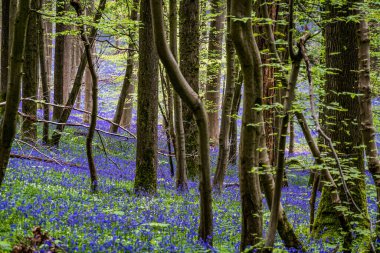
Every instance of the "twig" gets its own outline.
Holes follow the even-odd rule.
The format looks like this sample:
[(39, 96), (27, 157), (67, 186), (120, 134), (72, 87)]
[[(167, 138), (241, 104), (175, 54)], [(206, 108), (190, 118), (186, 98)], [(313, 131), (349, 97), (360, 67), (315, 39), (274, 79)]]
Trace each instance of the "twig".
[(15, 139), (15, 141), (21, 143), (30, 147), (36, 151), (40, 154), (51, 160), (55, 161), (58, 164), (62, 166), (62, 164), (58, 161), (51, 157), (45, 154), (41, 151), (35, 146), (28, 143), (19, 139)]

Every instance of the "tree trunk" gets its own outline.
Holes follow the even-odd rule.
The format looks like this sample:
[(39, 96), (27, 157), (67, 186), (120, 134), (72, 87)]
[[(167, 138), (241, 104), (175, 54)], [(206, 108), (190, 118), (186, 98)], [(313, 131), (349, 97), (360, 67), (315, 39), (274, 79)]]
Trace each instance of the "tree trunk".
[(226, 45), (226, 66), (227, 70), (226, 83), (222, 112), (221, 125), (219, 139), (219, 151), (217, 165), (213, 183), (214, 188), (221, 193), (223, 187), (223, 183), (228, 165), (229, 152), (230, 148), (230, 135), (231, 117), (233, 98), (235, 87), (235, 69), (234, 63), (235, 53), (231, 36), (230, 31), (231, 22), (230, 13), (231, 0), (227, 0), (227, 22)]
[[(231, 15), (237, 19), (232, 22), (231, 32), (236, 51), (239, 58), (243, 73), (244, 81), (244, 95), (239, 160), (239, 174), (242, 215), (241, 242), (240, 249), (243, 252), (247, 246), (254, 246), (249, 252), (253, 252), (255, 245), (261, 242), (263, 229), (261, 192), (258, 171), (252, 171), (252, 168), (258, 168), (260, 139), (264, 132), (260, 120), (262, 117), (262, 112), (258, 110), (254, 110), (254, 107), (262, 105), (262, 92), (263, 85), (261, 71), (261, 60), (259, 51), (253, 34), (251, 18), (252, 12), (252, 1), (248, 0), (233, 0), (231, 4)], [(247, 19), (243, 22), (241, 19)]]
[[(61, 33), (66, 30), (66, 26), (61, 23), (56, 23), (56, 31), (57, 35), (55, 41), (55, 51), (54, 74), (54, 104), (63, 105), (63, 97), (64, 75), (64, 70), (65, 58), (64, 60), (65, 52), (65, 35), (59, 34), (57, 33)], [(65, 0), (58, 0), (56, 4), (56, 16), (62, 17), (66, 8)], [(53, 107), (53, 120), (57, 122), (62, 112), (62, 108), (58, 107)]]
[[(81, 88), (83, 76), (86, 68), (87, 62), (86, 52), (83, 52), (77, 72), (74, 83), (67, 102), (66, 107), (63, 111), (59, 119), (59, 124), (54, 132), (52, 136), (52, 145), (58, 146), (62, 133), (69, 117), (73, 106)], [(107, 0), (100, 0), (97, 10), (92, 23), (98, 24), (102, 16), (102, 13), (105, 7)], [(97, 28), (93, 27), (90, 34), (89, 39), (89, 43), (93, 45), (97, 32)]]
[(224, 17), (224, 3), (218, 0), (211, 0), (210, 4), (211, 6), (211, 14), (213, 18), (210, 23), (210, 28), (208, 50), (208, 56), (207, 75), (208, 81), (206, 87), (206, 93), (205, 95), (208, 114), (209, 124), (209, 128), (211, 143), (213, 145), (218, 145), (219, 129), (219, 107), (220, 93), (221, 71), (222, 66), (221, 63), (223, 51), (222, 50), (223, 37)]
[[(179, 50), (180, 66), (182, 73), (192, 89), (197, 93), (199, 92), (199, 48), (200, 44), (199, 39), (200, 32), (199, 31), (199, 0), (181, 0), (179, 12), (179, 36), (180, 40), (179, 45)], [(199, 134), (196, 125), (196, 123), (191, 110), (187, 105), (183, 105), (183, 123), (185, 132), (186, 158), (187, 169), (189, 179), (195, 179), (199, 173), (199, 163), (198, 136)]]
[[(177, 165), (176, 172), (176, 186), (177, 190), (182, 191), (187, 191), (188, 187), (187, 179), (186, 162), (185, 136), (183, 122), (182, 107), (182, 103), (181, 99), (175, 90), (173, 91), (174, 107), (174, 116), (175, 138), (175, 148)], [(169, 4), (169, 8), (170, 42), (170, 49), (172, 54), (176, 61), (177, 61), (178, 50), (177, 41), (178, 18), (177, 13), (177, 0), (170, 0)]]
[[(243, 77), (241, 71), (240, 71), (237, 78), (235, 80), (235, 88), (233, 98), (231, 115), (232, 115), (231, 121), (230, 132), (230, 142), (229, 159), (229, 163), (234, 164), (238, 163), (237, 162), (237, 152), (238, 148), (237, 133), (237, 119), (239, 112), (241, 100), (241, 92), (243, 81)], [(239, 68), (238, 68), (238, 64), (234, 64), (237, 65), (235, 68), (235, 72), (238, 73)]]
[[(371, 93), (370, 72), (370, 44), (368, 24), (364, 19), (360, 21), (358, 32), (358, 38), (359, 48), (358, 52), (359, 64), (359, 82), (358, 86), (359, 92), (363, 96), (359, 96), (361, 131), (364, 145), (366, 146), (366, 154), (368, 162), (368, 168), (371, 173), (376, 186), (377, 200), (377, 220), (380, 221), (380, 161), (378, 157), (378, 150), (376, 144), (376, 133), (373, 121), (373, 116), (371, 99), (372, 99)], [(380, 239), (380, 223), (377, 222), (376, 227), (376, 234), (378, 239)]]
[[(45, 103), (50, 103), (49, 77), (50, 73), (48, 71), (48, 61), (46, 57), (44, 33), (45, 33), (44, 24), (42, 17), (38, 14), (38, 31), (39, 57), (40, 68), (42, 87), (42, 96)], [(49, 123), (44, 121), (43, 126), (43, 135), (42, 139), (44, 144), (49, 144)], [(49, 105), (45, 104), (43, 106), (43, 117), (45, 121), (50, 121), (50, 110)], [(39, 0), (39, 8), (43, 7), (42, 6), (42, 0)]]
[(207, 115), (206, 111), (196, 92), (192, 89), (179, 68), (166, 42), (163, 20), (162, 9), (162, 0), (150, 0), (152, 10), (154, 33), (154, 37), (156, 45), (160, 58), (168, 73), (168, 75), (174, 88), (178, 94), (192, 111), (196, 120), (199, 133), (199, 147), (201, 164), (200, 171), (200, 183), (199, 187), (200, 193), (200, 215), (199, 238), (209, 245), (212, 245), (213, 227), (212, 200), (211, 189), (210, 172), (209, 141)]
[(157, 135), (158, 113), (158, 58), (153, 39), (153, 32), (151, 10), (149, 0), (142, 0), (140, 6), (140, 18), (142, 25), (139, 30), (139, 62), (138, 83), (137, 140), (136, 167), (136, 174), (134, 187), (136, 192), (144, 191), (149, 194), (155, 194), (157, 186)]
[(6, 97), (7, 86), (8, 80), (8, 70), (9, 54), (9, 50), (11, 45), (9, 43), (10, 39), (9, 39), (12, 34), (11, 35), (9, 31), (10, 23), (10, 0), (2, 0), (2, 23), (1, 46), (1, 78), (0, 83), (1, 81), (0, 88), (0, 102), (5, 101)]
[[(356, 147), (362, 145), (360, 131), (358, 131), (359, 121), (359, 100), (357, 96), (350, 96), (358, 92), (358, 43), (356, 35), (357, 24), (347, 17), (354, 14), (354, 1), (351, 0), (344, 4), (334, 4), (330, 1), (326, 2), (326, 20), (329, 20), (324, 30), (326, 66), (330, 71), (326, 75), (324, 105), (330, 105), (337, 102), (339, 108), (324, 107), (323, 128), (324, 132), (331, 138), (337, 153), (340, 154), (341, 162), (347, 185), (355, 203), (360, 209), (360, 211), (356, 209), (352, 203), (344, 206), (354, 213), (349, 216), (351, 222), (357, 222), (358, 226), (356, 227), (360, 232), (355, 239), (362, 245), (369, 242), (368, 234), (369, 224), (368, 220), (366, 196), (361, 149)], [(318, 236), (329, 237), (333, 236), (338, 239), (341, 235), (338, 229), (340, 225), (335, 212), (331, 207), (330, 200), (331, 191), (326, 187), (324, 187), (322, 193), (316, 219), (314, 225), (314, 235)], [(334, 163), (328, 163), (332, 171), (338, 172), (338, 166)], [(343, 190), (341, 191), (341, 199), (350, 201)], [(337, 184), (343, 180), (335, 176)]]
[[(24, 73), (22, 85), (22, 97), (37, 100), (38, 82), (38, 37), (38, 32), (37, 13), (33, 12), (31, 14), (30, 12), (26, 39), (25, 62), (23, 69)], [(28, 116), (23, 118), (21, 131), (22, 135), (22, 139), (27, 141), (34, 142), (37, 140), (37, 127), (33, 119), (37, 119), (37, 103), (33, 101), (22, 101), (22, 112)], [(31, 7), (33, 9), (38, 9), (37, 2), (32, 0)]]
[(11, 24), (13, 32), (12, 37), (13, 42), (11, 47), (8, 73), (9, 79), (8, 79), (6, 103), (5, 108), (4, 119), (2, 122), (0, 144), (0, 187), (4, 179), (6, 170), (8, 165), (10, 154), (12, 144), (17, 130), (16, 125), (16, 120), (20, 99), (21, 82), (23, 74), (24, 55), (26, 40), (26, 34), (30, 10), (30, 0), (20, 0), (20, 7), (16, 14), (15, 23)]
[[(131, 82), (133, 71), (133, 58), (135, 54), (134, 50), (135, 50), (133, 43), (131, 43), (130, 50), (128, 53), (127, 65), (124, 79), (121, 92), (119, 98), (117, 105), (116, 111), (113, 120), (113, 122), (119, 125), (123, 114), (127, 96), (129, 94), (131, 94), (127, 92), (130, 91)], [(138, 10), (139, 0), (134, 0), (132, 10), (130, 16), (131, 21), (137, 21), (138, 19)], [(117, 132), (118, 126), (116, 125), (111, 125), (110, 128), (110, 132), (115, 133)], [(133, 38), (135, 33), (133, 30), (129, 35), (129, 36)]]

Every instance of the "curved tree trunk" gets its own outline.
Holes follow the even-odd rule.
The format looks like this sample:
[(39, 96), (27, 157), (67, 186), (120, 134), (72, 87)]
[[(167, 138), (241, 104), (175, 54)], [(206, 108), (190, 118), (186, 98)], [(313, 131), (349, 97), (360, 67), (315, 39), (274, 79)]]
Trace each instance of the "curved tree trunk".
[(20, 100), (21, 81), (23, 74), (24, 55), (26, 42), (26, 34), (30, 10), (30, 0), (20, 0), (20, 7), (17, 12), (13, 30), (13, 41), (11, 49), (8, 73), (9, 78), (8, 81), (6, 102), (5, 109), (4, 120), (2, 121), (0, 145), (0, 187), (4, 179), (6, 170), (9, 160), (12, 144), (17, 130), (16, 125), (16, 118)]
[(5, 101), (6, 97), (7, 86), (8, 80), (8, 71), (9, 53), (9, 49), (11, 45), (9, 43), (9, 39), (10, 35), (9, 31), (10, 23), (10, 4), (11, 0), (2, 0), (2, 22), (1, 27), (2, 31), (1, 38), (1, 77), (0, 82), (1, 80), (0, 89), (0, 102)]
[[(262, 123), (259, 119), (262, 119), (262, 111), (253, 109), (256, 107), (262, 105), (262, 90), (263, 86), (261, 70), (261, 60), (259, 51), (253, 34), (251, 18), (252, 16), (252, 1), (248, 0), (233, 0), (231, 4), (231, 15), (237, 19), (232, 22), (231, 32), (236, 51), (239, 58), (243, 73), (244, 81), (244, 94), (239, 161), (239, 174), (242, 215), (241, 243), (240, 250), (244, 251), (247, 246), (253, 246), (261, 242), (263, 229), (262, 218), (262, 205), (260, 184), (258, 170), (252, 171), (252, 168), (259, 168), (259, 157), (260, 139), (264, 133)], [(246, 22), (241, 20), (246, 18)]]
[(199, 146), (201, 162), (200, 175), (200, 215), (199, 238), (211, 245), (212, 246), (213, 226), (212, 203), (210, 173), (209, 146), (207, 114), (203, 105), (195, 91), (191, 87), (182, 73), (166, 42), (164, 28), (162, 10), (162, 0), (150, 0), (152, 10), (154, 33), (154, 37), (156, 45), (160, 58), (168, 73), (168, 75), (174, 88), (178, 94), (192, 111), (196, 119), (199, 132)]
[[(85, 51), (87, 59), (89, 69), (91, 73), (92, 83), (92, 108), (91, 115), (90, 124), (88, 132), (86, 139), (86, 150), (91, 180), (91, 192), (98, 192), (98, 178), (95, 164), (93, 156), (92, 143), (95, 131), (98, 107), (98, 77), (96, 73), (94, 62), (92, 56), (92, 45), (89, 40), (85, 32), (85, 28), (83, 23), (80, 28), (81, 32), (81, 37), (85, 47)], [(71, 0), (70, 2), (76, 11), (79, 18), (82, 14), (82, 8), (80, 0)]]

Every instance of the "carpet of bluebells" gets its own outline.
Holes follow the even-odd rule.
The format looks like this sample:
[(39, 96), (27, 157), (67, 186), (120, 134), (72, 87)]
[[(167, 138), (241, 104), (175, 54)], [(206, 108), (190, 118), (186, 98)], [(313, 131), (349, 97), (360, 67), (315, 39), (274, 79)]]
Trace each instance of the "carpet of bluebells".
[[(199, 220), (199, 194), (197, 182), (189, 182), (189, 193), (178, 193), (174, 188), (175, 183), (171, 175), (167, 156), (159, 156), (158, 181), (158, 193), (153, 197), (137, 197), (133, 192), (133, 183), (135, 171), (135, 149), (136, 141), (124, 132), (119, 132), (126, 137), (108, 136), (102, 133), (102, 140), (98, 135), (94, 143), (95, 160), (99, 176), (99, 194), (89, 193), (90, 184), (84, 145), (86, 129), (76, 128), (68, 128), (58, 149), (41, 147), (45, 154), (59, 161), (65, 161), (79, 166), (72, 166), (21, 159), (11, 159), (4, 184), (0, 192), (0, 252), (6, 252), (23, 237), (29, 236), (34, 226), (40, 226), (52, 236), (57, 244), (68, 252), (215, 252), (237, 252), (239, 248), (240, 234), (240, 199), (238, 186), (229, 187), (220, 195), (214, 195), (213, 209), (214, 213), (214, 248), (207, 249), (196, 239)], [(303, 166), (288, 166), (287, 171), (289, 186), (283, 189), (282, 202), (290, 220), (309, 252), (330, 252), (337, 244), (313, 240), (309, 237), (309, 201), (311, 188), (307, 186), (309, 174), (307, 168), (313, 164), (313, 160), (306, 151), (306, 144), (297, 128), (297, 152), (293, 158), (301, 161)], [(119, 85), (103, 81), (100, 87), (100, 114), (105, 117), (112, 118), (120, 89)], [(15, 142), (11, 153), (42, 157), (40, 153), (27, 146)], [(237, 165), (229, 167), (225, 183), (238, 183)], [(368, 183), (369, 210), (373, 219), (375, 208), (375, 198), (373, 186)], [(159, 148), (166, 153), (166, 140), (161, 126), (159, 126)], [(82, 115), (74, 112), (70, 119), (71, 122), (82, 122)], [(265, 230), (270, 216), (265, 202), (264, 214)], [(98, 128), (108, 131), (109, 123), (98, 121)], [(216, 166), (217, 150), (212, 150), (212, 167)], [(282, 243), (278, 238), (275, 245), (279, 253), (284, 249)], [(100, 69), (104, 72), (118, 72), (114, 69)], [(135, 125), (136, 118), (134, 114), (132, 131), (136, 132)], [(106, 65), (110, 68), (115, 66)]]

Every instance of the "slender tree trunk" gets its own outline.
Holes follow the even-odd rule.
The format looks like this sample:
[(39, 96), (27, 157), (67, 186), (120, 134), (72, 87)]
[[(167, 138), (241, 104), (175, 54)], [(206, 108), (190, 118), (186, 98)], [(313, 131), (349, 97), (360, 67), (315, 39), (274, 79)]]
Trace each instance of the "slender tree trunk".
[(223, 37), (224, 17), (224, 3), (219, 0), (211, 0), (210, 4), (211, 6), (211, 15), (213, 15), (213, 18), (210, 23), (210, 29), (208, 49), (208, 58), (207, 73), (208, 81), (206, 87), (206, 97), (208, 114), (209, 124), (210, 138), (213, 145), (218, 145), (219, 129), (219, 107), (220, 93), (221, 71), (221, 63), (223, 51), (222, 50)]
[[(22, 97), (37, 100), (38, 82), (38, 32), (37, 13), (31, 12), (29, 16), (28, 28), (26, 38), (25, 62), (23, 66), (24, 75), (22, 85)], [(21, 131), (23, 139), (28, 141), (35, 142), (37, 139), (37, 127), (34, 121), (37, 117), (37, 104), (33, 101), (22, 101), (22, 112), (28, 116), (23, 118)], [(31, 6), (32, 9), (37, 9), (38, 7), (36, 1), (32, 1)]]
[[(98, 79), (94, 63), (92, 56), (92, 52), (91, 48), (92, 46), (85, 32), (85, 26), (82, 24), (80, 28), (81, 32), (81, 37), (85, 47), (85, 51), (89, 69), (91, 73), (92, 83), (92, 103), (93, 101), (92, 107), (90, 124), (88, 132), (86, 139), (86, 150), (89, 168), (91, 180), (91, 192), (98, 192), (98, 178), (95, 164), (93, 156), (92, 143), (95, 131), (96, 125), (97, 114), (98, 106), (97, 101), (98, 103)], [(80, 0), (71, 0), (70, 3), (73, 6), (77, 13), (79, 18), (82, 14), (82, 8)]]
[[(199, 0), (180, 0), (179, 19), (179, 48), (180, 68), (185, 78), (194, 91), (197, 93), (199, 92), (199, 48), (200, 44), (199, 39), (200, 34), (199, 29)], [(187, 105), (183, 105), (183, 122), (185, 134), (186, 155), (186, 160), (188, 176), (192, 180), (197, 177), (199, 173), (199, 164), (198, 135), (199, 135), (191, 109)]]
[[(58, 146), (62, 133), (69, 117), (73, 106), (81, 88), (83, 76), (86, 68), (87, 62), (86, 52), (83, 52), (77, 72), (74, 83), (67, 102), (66, 107), (63, 111), (59, 119), (59, 124), (54, 132), (52, 136), (52, 145)], [(92, 23), (99, 23), (102, 16), (102, 13), (105, 7), (107, 0), (100, 0), (97, 10)], [(90, 34), (89, 39), (89, 43), (92, 44), (94, 43), (97, 32), (97, 28), (93, 27)]]
[(144, 191), (150, 194), (155, 194), (157, 185), (157, 134), (158, 112), (158, 58), (153, 39), (153, 32), (151, 12), (151, 8), (148, 0), (142, 0), (140, 4), (140, 18), (142, 25), (139, 30), (139, 62), (138, 85), (138, 96), (137, 139), (136, 170), (135, 185), (134, 187), (136, 192)]
[[(252, 1), (248, 0), (233, 0), (231, 4), (231, 15), (237, 19), (232, 22), (231, 32), (236, 51), (239, 58), (243, 73), (244, 81), (244, 95), (239, 160), (239, 174), (242, 215), (241, 242), (240, 249), (243, 252), (247, 246), (253, 246), (261, 241), (263, 229), (261, 192), (258, 171), (252, 171), (252, 168), (257, 168), (259, 165), (259, 156), (260, 138), (264, 132), (262, 124), (259, 120), (262, 119), (262, 112), (253, 109), (254, 107), (262, 105), (262, 92), (263, 85), (261, 71), (261, 60), (259, 51), (253, 34), (251, 18), (252, 12)], [(247, 19), (244, 23), (241, 19)]]
[(26, 42), (26, 34), (30, 10), (30, 0), (20, 0), (20, 7), (16, 15), (14, 24), (10, 23), (15, 27), (12, 28), (13, 32), (10, 56), (8, 72), (9, 79), (8, 80), (4, 119), (2, 122), (0, 144), (0, 187), (4, 179), (6, 170), (8, 165), (12, 144), (17, 130), (16, 127), (16, 120), (20, 99), (21, 82), (23, 74), (24, 55)]
[[(237, 117), (239, 113), (240, 106), (241, 100), (241, 92), (243, 81), (243, 76), (241, 72), (241, 70), (237, 77), (235, 80), (235, 88), (233, 97), (231, 117), (230, 136), (229, 140), (230, 139), (229, 161), (232, 165), (237, 163), (237, 152), (238, 148), (237, 131)], [(238, 73), (238, 66), (235, 67), (235, 72)]]
[[(42, 87), (42, 96), (45, 103), (50, 103), (49, 77), (50, 73), (46, 70), (50, 69), (47, 66), (49, 61), (46, 58), (45, 44), (44, 33), (45, 33), (44, 24), (40, 15), (38, 15), (38, 32), (39, 30), (38, 36), (40, 68)], [(43, 135), (42, 139), (44, 144), (49, 144), (49, 123), (44, 121), (43, 126)], [(43, 117), (45, 121), (50, 121), (50, 112), (49, 105), (45, 104), (43, 106)], [(43, 7), (42, 6), (42, 0), (39, 0), (39, 8)]]
[[(121, 119), (123, 114), (127, 96), (129, 94), (128, 91), (130, 91), (130, 87), (132, 82), (133, 66), (133, 58), (135, 53), (134, 51), (135, 49), (132, 42), (130, 47), (130, 51), (128, 51), (127, 67), (126, 68), (125, 75), (123, 83), (121, 92), (119, 98), (115, 114), (113, 119), (113, 123), (120, 124)], [(131, 21), (137, 21), (138, 19), (138, 10), (139, 0), (134, 0), (131, 13), (130, 16)], [(118, 126), (114, 125), (110, 125), (110, 132), (115, 133), (117, 132)], [(134, 37), (135, 32), (134, 31), (130, 33), (129, 37)]]
[[(135, 92), (134, 78), (132, 73), (131, 82), (127, 91), (127, 95), (123, 110), (123, 112), (120, 125), (127, 128), (130, 128), (132, 123), (133, 109), (134, 101), (134, 97), (133, 93)], [(136, 62), (132, 63), (135, 64), (135, 63)]]
[[(359, 96), (360, 112), (361, 131), (364, 144), (366, 147), (366, 154), (368, 162), (368, 168), (371, 173), (376, 186), (377, 200), (377, 222), (380, 221), (380, 161), (378, 157), (378, 150), (376, 144), (376, 133), (373, 121), (372, 105), (371, 101), (372, 97), (371, 94), (370, 71), (370, 44), (368, 24), (364, 19), (360, 21), (358, 32), (358, 36), (359, 48), (358, 52), (359, 64), (359, 82), (358, 86), (359, 92), (363, 96)], [(376, 223), (376, 233), (378, 240), (380, 237), (380, 223)]]
[(231, 0), (227, 0), (227, 22), (226, 45), (226, 69), (227, 67), (226, 85), (222, 110), (222, 114), (220, 131), (219, 140), (219, 151), (217, 165), (213, 183), (215, 189), (220, 192), (222, 191), (223, 184), (228, 164), (229, 153), (230, 147), (230, 135), (231, 117), (233, 98), (235, 87), (235, 68), (234, 63), (235, 53), (231, 36), (230, 32), (230, 25), (231, 21), (230, 14), (230, 8)]
[(1, 78), (0, 83), (1, 81), (0, 88), (0, 102), (5, 101), (6, 97), (7, 86), (8, 80), (8, 72), (9, 52), (10, 45), (9, 43), (10, 39), (9, 39), (12, 34), (10, 34), (9, 29), (11, 23), (10, 22), (10, 0), (2, 0), (2, 23), (1, 46)]
[(174, 88), (178, 94), (192, 111), (196, 120), (199, 133), (199, 145), (201, 165), (200, 170), (200, 183), (199, 187), (200, 191), (200, 215), (199, 238), (210, 245), (212, 245), (213, 227), (212, 201), (211, 188), (210, 173), (209, 146), (207, 114), (205, 109), (196, 92), (191, 87), (182, 73), (166, 42), (164, 28), (162, 10), (162, 0), (150, 0), (152, 10), (154, 33), (154, 37), (156, 45), (160, 58), (168, 73), (168, 75)]
[[(57, 35), (55, 41), (55, 51), (54, 74), (54, 104), (63, 105), (63, 92), (64, 80), (65, 48), (65, 35), (59, 34), (66, 30), (66, 26), (61, 23), (56, 23), (56, 31)], [(64, 0), (58, 0), (56, 4), (56, 16), (62, 17), (66, 8), (66, 4)], [(53, 120), (57, 122), (62, 112), (62, 108), (58, 107), (53, 107)]]
[(288, 153), (289, 155), (293, 155), (294, 151), (295, 139), (295, 133), (293, 115), (291, 115), (290, 121), (289, 132), (290, 132), (289, 135), (289, 146)]
[[(176, 186), (177, 190), (182, 191), (186, 191), (188, 188), (187, 178), (186, 163), (185, 135), (184, 131), (182, 109), (182, 103), (181, 99), (175, 90), (173, 91), (174, 107), (174, 117), (175, 137), (176, 149), (175, 147), (177, 164), (176, 173)], [(169, 4), (169, 8), (170, 40), (170, 49), (172, 54), (176, 61), (178, 53), (177, 40), (178, 19), (177, 14), (177, 0), (170, 0)]]

